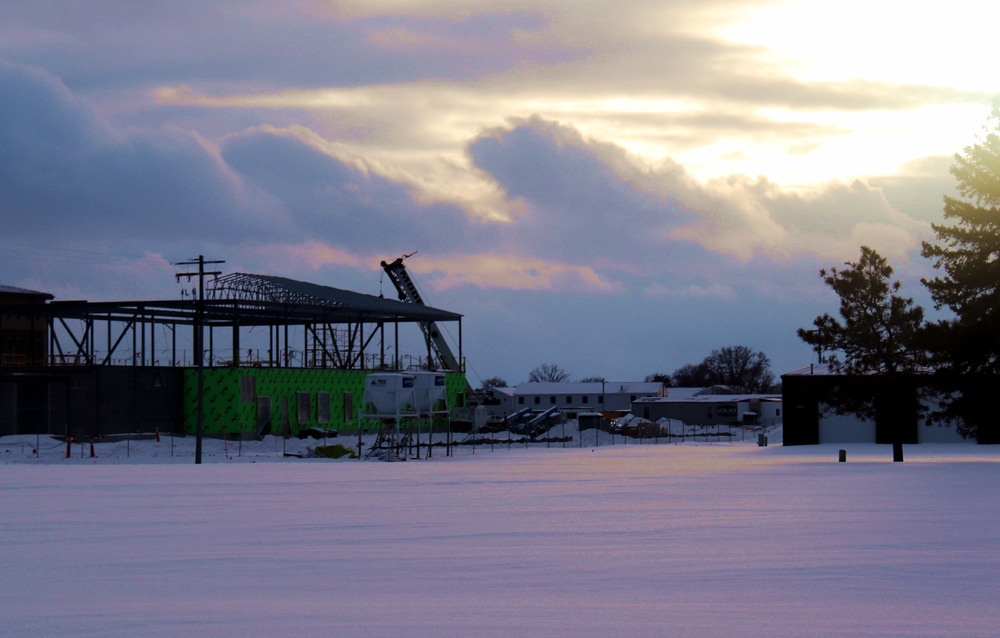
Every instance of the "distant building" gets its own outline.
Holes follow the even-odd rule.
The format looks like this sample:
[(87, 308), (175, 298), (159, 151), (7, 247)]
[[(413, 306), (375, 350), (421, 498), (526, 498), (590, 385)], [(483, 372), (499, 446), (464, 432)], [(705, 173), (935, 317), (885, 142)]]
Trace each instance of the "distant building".
[(517, 411), (514, 407), (515, 402), (514, 395), (514, 388), (510, 387), (497, 387), (481, 392), (478, 399), (483, 408), (488, 420), (498, 422), (509, 416)]
[(767, 394), (717, 394), (718, 389), (708, 388), (667, 388), (666, 396), (640, 398), (631, 403), (631, 413), (639, 417), (653, 421), (664, 419), (678, 420), (689, 425), (713, 426), (720, 425), (760, 425), (771, 427), (782, 423), (782, 400), (779, 395)]
[(645, 397), (665, 397), (666, 390), (662, 382), (608, 382), (530, 382), (521, 384), (515, 387), (512, 394), (514, 411), (528, 407), (535, 411), (540, 411), (555, 407), (564, 412), (618, 412), (627, 413), (630, 409), (633, 401)]

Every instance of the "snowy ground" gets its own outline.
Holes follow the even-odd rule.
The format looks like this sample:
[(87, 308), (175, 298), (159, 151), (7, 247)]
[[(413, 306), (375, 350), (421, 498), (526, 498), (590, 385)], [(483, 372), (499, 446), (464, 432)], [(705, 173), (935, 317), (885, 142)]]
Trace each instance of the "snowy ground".
[[(71, 442), (68, 456), (66, 441), (45, 436), (25, 435), (0, 437), (0, 464), (20, 463), (99, 464), (173, 463), (182, 464), (192, 463), (195, 455), (195, 438), (191, 436), (173, 436), (145, 433), (124, 438), (116, 437), (112, 440)], [(734, 442), (757, 442), (758, 429), (721, 426), (687, 426), (678, 421), (665, 423), (665, 437), (640, 438), (591, 429), (580, 431), (574, 420), (555, 426), (536, 441), (507, 431), (474, 435), (456, 433), (451, 436), (453, 455), (480, 453), (487, 450), (577, 448), (638, 445), (719, 444)], [(244, 441), (203, 437), (202, 463), (228, 462), (288, 461), (288, 456), (310, 456), (310, 448), (338, 444), (358, 451), (359, 439), (355, 434), (324, 438), (287, 438), (268, 436), (261, 440)], [(449, 437), (441, 432), (432, 435), (432, 456), (448, 456), (442, 446)], [(377, 437), (369, 433), (360, 440), (361, 456), (368, 456)], [(764, 429), (770, 444), (781, 444), (781, 426)], [(427, 454), (428, 432), (411, 437), (421, 443), (421, 458)], [(416, 448), (409, 448), (406, 457), (416, 456)]]
[[(203, 466), (191, 463), (192, 438), (171, 442), (130, 441), (126, 458), (100, 442), (93, 458), (77, 444), (69, 460), (57, 441), (40, 438), (39, 459), (30, 454), (35, 437), (0, 438), (0, 540), (4, 594), (0, 599), (0, 625), (7, 636), (77, 635), (530, 636), (994, 636), (1000, 614), (1000, 448), (969, 445), (907, 445), (905, 463), (892, 463), (888, 446), (847, 445), (798, 448), (698, 441), (675, 445), (569, 445), (460, 448), (453, 457), (394, 463), (285, 458), (280, 439), (242, 445), (206, 440)], [(838, 448), (848, 449), (848, 463), (837, 463)]]

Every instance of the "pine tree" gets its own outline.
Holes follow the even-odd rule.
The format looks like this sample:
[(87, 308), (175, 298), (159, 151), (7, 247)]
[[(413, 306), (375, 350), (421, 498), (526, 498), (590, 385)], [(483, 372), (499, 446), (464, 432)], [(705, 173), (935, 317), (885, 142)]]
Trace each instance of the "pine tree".
[(956, 384), (944, 398), (941, 410), (931, 417), (956, 423), (958, 432), (966, 437), (975, 436), (982, 442), (997, 440), (995, 417), (990, 409), (996, 394), (996, 377), (1000, 372), (1000, 99), (996, 99), (979, 142), (963, 149), (962, 154), (956, 154), (950, 173), (956, 178), (959, 197), (944, 196), (944, 217), (947, 224), (933, 225), (938, 241), (923, 243), (923, 255), (934, 260), (934, 267), (944, 272), (936, 278), (924, 281), (938, 308), (946, 307), (954, 312), (956, 318), (935, 323), (929, 331), (935, 363)]
[(798, 336), (821, 352), (831, 352), (827, 359), (832, 371), (851, 375), (870, 374), (892, 375), (903, 372), (912, 372), (920, 368), (924, 361), (923, 353), (915, 344), (923, 322), (924, 312), (920, 306), (914, 305), (913, 300), (899, 295), (900, 282), (891, 280), (893, 269), (886, 259), (870, 247), (862, 246), (858, 262), (845, 262), (845, 269), (820, 270), (821, 277), (840, 297), (840, 320), (826, 313), (814, 320), (814, 330), (799, 329)]
[(799, 329), (798, 336), (821, 351), (832, 351), (828, 361), (832, 371), (849, 375), (879, 375), (873, 380), (873, 394), (859, 393), (850, 387), (833, 391), (827, 400), (839, 414), (853, 413), (864, 419), (876, 420), (887, 419), (891, 424), (894, 461), (903, 461), (901, 424), (898, 419), (905, 397), (901, 395), (896, 384), (900, 374), (918, 371), (924, 362), (924, 352), (916, 345), (923, 326), (924, 311), (910, 299), (899, 295), (900, 282), (891, 280), (893, 269), (886, 259), (867, 246), (862, 246), (859, 261), (845, 263), (846, 268), (820, 271), (822, 278), (840, 297), (840, 320), (827, 314), (814, 319), (814, 330)]
[(952, 224), (933, 225), (938, 242), (923, 244), (923, 255), (933, 260), (935, 268), (943, 270), (943, 275), (924, 282), (938, 307), (948, 307), (955, 313), (956, 319), (936, 325), (938, 361), (946, 368), (955, 373), (1000, 373), (1000, 98), (994, 104), (983, 136), (978, 143), (965, 148), (962, 154), (956, 154), (951, 172), (958, 181), (957, 189), (961, 197), (945, 196), (944, 218)]

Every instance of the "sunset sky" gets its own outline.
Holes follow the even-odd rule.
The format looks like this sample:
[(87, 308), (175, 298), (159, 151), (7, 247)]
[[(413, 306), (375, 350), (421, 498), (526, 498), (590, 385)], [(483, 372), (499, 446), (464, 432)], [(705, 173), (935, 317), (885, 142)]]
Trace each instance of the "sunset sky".
[(941, 217), (942, 195), (953, 192), (952, 155), (977, 140), (999, 86), (994, 42), (1000, 6), (975, 0), (922, 4), (884, 0), (792, 1), (663, 0), (488, 2), (470, 0), (4, 1), (0, 10), (0, 284), (46, 291), (61, 299), (177, 298), (173, 263), (197, 257), (225, 260), (223, 271), (278, 275), (368, 293), (392, 293), (378, 262), (417, 251), (406, 263), (431, 305), (461, 313), (470, 381), (497, 375), (516, 385), (539, 363), (557, 363), (574, 376), (634, 380), (701, 361), (713, 348), (744, 344), (768, 354), (777, 375), (815, 359), (794, 332), (838, 305), (817, 271), (856, 257), (865, 243), (892, 260), (907, 294), (930, 306), (918, 279), (932, 272), (918, 249)]

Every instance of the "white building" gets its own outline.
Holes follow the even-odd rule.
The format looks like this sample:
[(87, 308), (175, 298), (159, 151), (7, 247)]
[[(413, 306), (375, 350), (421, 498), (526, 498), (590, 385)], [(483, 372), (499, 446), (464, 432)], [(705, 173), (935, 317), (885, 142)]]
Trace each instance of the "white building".
[(535, 412), (541, 412), (554, 407), (571, 416), (583, 412), (628, 413), (633, 401), (645, 397), (664, 396), (666, 391), (662, 383), (658, 382), (533, 382), (523, 383), (513, 388), (492, 388), (484, 404), (488, 417), (496, 422), (525, 409)]
[(535, 411), (545, 410), (554, 406), (565, 412), (629, 412), (632, 402), (644, 397), (665, 397), (666, 391), (662, 382), (606, 382), (530, 382), (521, 384), (514, 388), (512, 397), (514, 411), (527, 407)]
[(713, 394), (711, 388), (668, 388), (666, 396), (641, 398), (631, 404), (631, 414), (653, 421), (664, 419), (678, 420), (689, 425), (761, 425), (769, 427), (782, 423), (782, 400), (779, 395), (767, 394)]

